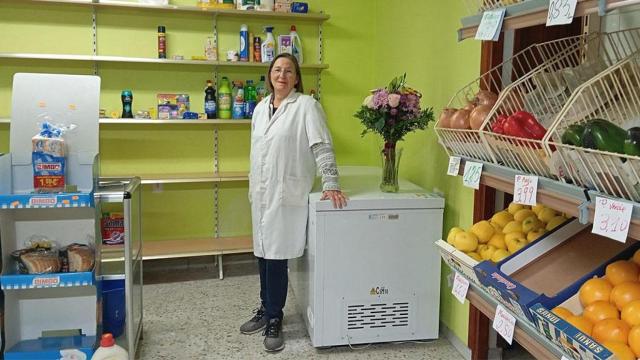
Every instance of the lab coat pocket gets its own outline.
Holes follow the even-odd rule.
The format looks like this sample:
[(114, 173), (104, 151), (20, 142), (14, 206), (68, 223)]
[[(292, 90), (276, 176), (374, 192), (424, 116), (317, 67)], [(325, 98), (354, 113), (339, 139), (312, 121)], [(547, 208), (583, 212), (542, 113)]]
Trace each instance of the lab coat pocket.
[(308, 185), (309, 181), (305, 178), (301, 177), (285, 176), (284, 181), (282, 188), (282, 201), (283, 205), (296, 206), (307, 206), (308, 204), (309, 187)]

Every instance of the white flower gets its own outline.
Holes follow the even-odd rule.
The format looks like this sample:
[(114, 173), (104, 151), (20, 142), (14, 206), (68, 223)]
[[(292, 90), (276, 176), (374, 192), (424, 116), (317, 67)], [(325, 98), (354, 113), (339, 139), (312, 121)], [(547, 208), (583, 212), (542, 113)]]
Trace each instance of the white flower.
[(400, 101), (401, 95), (397, 94), (389, 94), (388, 98), (389, 106), (393, 108), (397, 107), (398, 106)]
[(367, 106), (369, 108), (373, 109), (373, 95), (370, 95), (366, 97), (363, 102), (363, 106)]

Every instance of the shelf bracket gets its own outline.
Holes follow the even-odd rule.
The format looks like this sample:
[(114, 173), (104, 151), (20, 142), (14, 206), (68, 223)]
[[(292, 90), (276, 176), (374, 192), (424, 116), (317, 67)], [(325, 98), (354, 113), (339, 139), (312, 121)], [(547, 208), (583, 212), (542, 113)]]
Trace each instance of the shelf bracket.
[(598, 13), (600, 16), (604, 16), (606, 13), (606, 0), (599, 0), (598, 7)]
[(589, 210), (588, 208), (591, 203), (590, 199), (583, 201), (578, 207), (578, 219), (581, 224), (588, 224), (589, 222)]

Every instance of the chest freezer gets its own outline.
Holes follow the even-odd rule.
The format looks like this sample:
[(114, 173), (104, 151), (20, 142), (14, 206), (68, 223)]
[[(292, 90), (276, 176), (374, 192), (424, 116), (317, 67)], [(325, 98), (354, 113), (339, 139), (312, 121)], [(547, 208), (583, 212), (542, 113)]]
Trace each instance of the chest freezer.
[(307, 242), (303, 257), (290, 261), (290, 283), (313, 345), (319, 347), (365, 343), (438, 338), (439, 323), (440, 259), (434, 243), (441, 237), (444, 199), (406, 181), (401, 181), (399, 193), (383, 193), (379, 191), (380, 169), (363, 167), (340, 168), (340, 184), (350, 199), (346, 208), (341, 210), (333, 209), (330, 201), (319, 201), (321, 192), (310, 194)]

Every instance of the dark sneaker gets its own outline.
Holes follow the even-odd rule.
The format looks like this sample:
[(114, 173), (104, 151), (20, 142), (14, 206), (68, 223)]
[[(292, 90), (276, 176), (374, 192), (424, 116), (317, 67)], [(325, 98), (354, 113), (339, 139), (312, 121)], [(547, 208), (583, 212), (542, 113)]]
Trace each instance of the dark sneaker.
[(267, 323), (267, 319), (265, 315), (265, 310), (262, 306), (253, 310), (254, 314), (253, 318), (243, 324), (240, 328), (240, 332), (243, 334), (252, 334), (256, 333), (260, 331), (265, 327)]
[(265, 329), (263, 334), (265, 335), (264, 344), (264, 349), (268, 352), (274, 352), (281, 351), (285, 347), (283, 334), (282, 331), (282, 326), (281, 319), (275, 318), (274, 319), (270, 319)]

